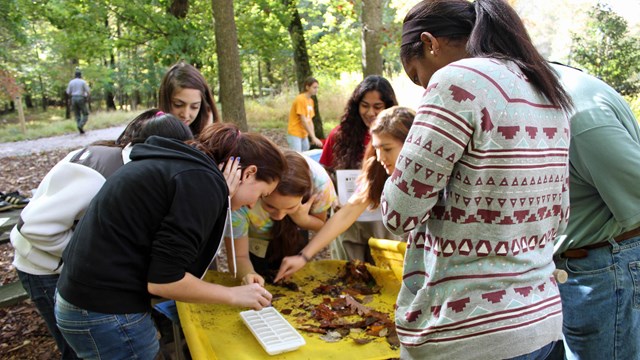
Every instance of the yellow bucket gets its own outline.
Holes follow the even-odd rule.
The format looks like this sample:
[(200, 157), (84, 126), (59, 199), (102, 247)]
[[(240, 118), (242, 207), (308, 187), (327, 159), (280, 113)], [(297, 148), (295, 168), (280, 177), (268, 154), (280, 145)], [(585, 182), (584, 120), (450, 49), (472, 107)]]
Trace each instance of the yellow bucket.
[(404, 256), (406, 249), (406, 242), (399, 241), (395, 240), (374, 238), (373, 237), (368, 240), (369, 247), (376, 266), (378, 267), (392, 270), (398, 280), (402, 280)]

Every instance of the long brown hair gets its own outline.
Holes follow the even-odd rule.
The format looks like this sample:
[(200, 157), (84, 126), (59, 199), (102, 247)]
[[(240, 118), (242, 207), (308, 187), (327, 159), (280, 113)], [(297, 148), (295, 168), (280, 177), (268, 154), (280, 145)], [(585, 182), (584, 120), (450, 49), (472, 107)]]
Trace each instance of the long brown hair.
[(213, 116), (213, 123), (221, 122), (221, 120), (215, 104), (213, 93), (210, 89), (205, 79), (198, 69), (191, 65), (183, 61), (179, 62), (170, 67), (163, 77), (159, 91), (159, 107), (165, 112), (170, 112), (171, 108), (172, 97), (176, 91), (184, 88), (199, 90), (201, 95), (202, 104), (198, 115), (189, 126), (196, 137), (208, 124), (210, 114)]
[[(554, 105), (566, 110), (572, 107), (571, 99), (563, 88), (549, 65), (534, 46), (522, 21), (513, 8), (503, 0), (476, 0), (472, 2), (465, 0), (425, 0), (413, 7), (406, 16), (403, 22), (403, 44), (400, 50), (400, 55), (404, 64), (416, 57), (423, 58), (423, 44), (420, 40), (420, 32), (429, 31), (433, 36), (445, 38), (451, 41), (466, 41), (466, 52), (473, 57), (485, 57), (508, 60), (516, 63), (534, 87), (540, 92)], [(412, 40), (406, 37), (410, 31)]]
[[(356, 199), (362, 201), (369, 201), (372, 208), (376, 208), (380, 203), (381, 196), (385, 182), (388, 177), (383, 166), (377, 160), (376, 151), (370, 142), (366, 150), (362, 168), (363, 172), (358, 178), (357, 181), (361, 188), (356, 194)], [(414, 110), (406, 107), (394, 106), (381, 112), (371, 126), (370, 133), (379, 135), (383, 134), (388, 135), (404, 143), (411, 127), (416, 114)]]
[(256, 174), (256, 180), (270, 183), (281, 179), (282, 174), (286, 172), (288, 168), (286, 160), (278, 146), (263, 135), (252, 133), (241, 133), (238, 127), (231, 123), (216, 123), (205, 128), (195, 140), (188, 142), (214, 160), (218, 164), (227, 162), (231, 156), (237, 157), (241, 157), (241, 165), (244, 167), (251, 165), (255, 165), (258, 170)]
[(335, 144), (333, 150), (333, 159), (332, 170), (343, 169), (356, 169), (360, 167), (362, 163), (365, 148), (364, 143), (365, 136), (369, 130), (362, 120), (359, 109), (360, 103), (367, 93), (373, 91), (377, 91), (380, 95), (381, 99), (384, 103), (386, 109), (397, 104), (396, 96), (390, 83), (384, 77), (376, 75), (372, 75), (365, 78), (354, 90), (347, 103), (344, 113), (340, 122), (340, 129), (336, 132)]
[[(301, 196), (303, 203), (308, 201), (313, 191), (313, 180), (310, 168), (304, 157), (295, 151), (285, 150), (284, 153), (288, 166), (288, 171), (283, 175), (275, 191), (284, 196)], [(266, 256), (270, 264), (279, 264), (283, 257), (297, 254), (304, 247), (303, 238), (297, 226), (289, 216), (285, 216), (282, 220), (273, 220), (273, 226), (271, 230), (271, 241)]]

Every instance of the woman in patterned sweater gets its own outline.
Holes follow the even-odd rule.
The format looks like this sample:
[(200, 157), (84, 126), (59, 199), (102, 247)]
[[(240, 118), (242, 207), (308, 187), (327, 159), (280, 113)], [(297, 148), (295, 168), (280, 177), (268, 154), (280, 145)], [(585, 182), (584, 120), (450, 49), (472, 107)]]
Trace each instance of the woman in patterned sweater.
[(571, 101), (529, 38), (522, 22), (512, 8), (503, 0), (447, 1), (430, 0), (416, 5), (404, 18), (401, 57), (407, 76), (426, 89), (412, 127), (399, 156), (394, 173), (386, 182), (382, 200), (383, 222), (393, 233), (400, 234), (411, 231), (404, 266), (403, 284), (397, 300), (396, 321), (403, 359), (468, 359), (545, 358), (556, 341), (561, 339), (562, 313), (560, 298), (553, 274), (553, 239), (566, 225), (568, 210), (568, 166), (569, 124), (564, 110), (571, 108)]

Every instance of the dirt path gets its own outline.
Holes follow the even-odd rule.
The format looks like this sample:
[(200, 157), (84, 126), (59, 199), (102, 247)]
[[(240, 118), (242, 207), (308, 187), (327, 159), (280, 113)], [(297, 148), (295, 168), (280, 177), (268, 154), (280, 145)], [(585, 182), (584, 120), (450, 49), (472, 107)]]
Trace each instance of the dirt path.
[(124, 126), (115, 127), (88, 131), (82, 135), (76, 133), (34, 140), (4, 143), (0, 143), (0, 158), (12, 156), (21, 156), (54, 150), (67, 149), (73, 149), (80, 148), (98, 140), (115, 140), (120, 134), (124, 130)]

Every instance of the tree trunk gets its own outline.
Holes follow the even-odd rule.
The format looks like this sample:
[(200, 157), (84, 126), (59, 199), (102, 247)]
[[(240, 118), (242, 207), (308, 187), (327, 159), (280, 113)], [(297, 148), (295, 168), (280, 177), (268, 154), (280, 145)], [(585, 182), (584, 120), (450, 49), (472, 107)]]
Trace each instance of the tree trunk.
[(304, 30), (299, 13), (297, 9), (297, 1), (283, 0), (283, 4), (288, 8), (290, 16), (290, 21), (287, 25), (287, 28), (290, 35), (294, 52), (294, 61), (296, 72), (296, 78), (299, 92), (304, 91), (304, 81), (307, 77), (312, 76), (306, 44), (304, 36)]
[(189, 1), (187, 0), (173, 0), (171, 3), (169, 11), (173, 16), (180, 19), (184, 19), (187, 16), (189, 8)]
[(17, 105), (19, 121), (21, 129), (21, 133), (26, 134), (26, 125), (21, 98), (21, 96), (20, 95), (15, 98)]
[(383, 69), (383, 62), (381, 52), (380, 38), (382, 23), (382, 0), (363, 0), (362, 15), (362, 60), (363, 74), (365, 77), (369, 75), (382, 75)]
[[(299, 13), (297, 9), (297, 2), (288, 0), (283, 0), (283, 3), (288, 7), (290, 15), (290, 22), (287, 27), (292, 41), (292, 46), (294, 50), (294, 59), (298, 88), (300, 92), (304, 91), (304, 82), (306, 78), (312, 75), (304, 34), (304, 30)], [(314, 101), (315, 115), (312, 120), (316, 137), (320, 138), (324, 138), (322, 119), (319, 111), (317, 97), (313, 96)]]
[[(25, 105), (27, 109), (31, 109), (34, 107), (32, 98), (31, 94), (27, 93), (23, 96), (25, 96)], [(44, 104), (43, 106), (43, 110), (47, 110), (45, 109), (44, 108)], [(44, 102), (44, 99), (43, 100)]]
[(233, 122), (243, 131), (247, 130), (247, 125), (242, 83), (242, 71), (241, 73), (237, 36), (237, 31), (235, 23), (233, 4), (233, 0), (212, 0), (212, 5), (216, 46), (216, 52), (218, 59), (218, 69), (220, 88), (219, 95), (223, 117), (224, 121)]
[(314, 110), (315, 114), (312, 120), (314, 126), (314, 130), (316, 137), (320, 139), (324, 139), (325, 138), (323, 128), (322, 119), (320, 113), (319, 106), (319, 102), (317, 96), (313, 95), (312, 98), (314, 101)]
[[(109, 84), (107, 90), (105, 93), (106, 110), (108, 111), (112, 110), (116, 111), (116, 105), (115, 105), (113, 89), (115, 88), (115, 84), (110, 79)], [(113, 53), (111, 53), (110, 56), (109, 68), (114, 70), (115, 66), (115, 58)]]

